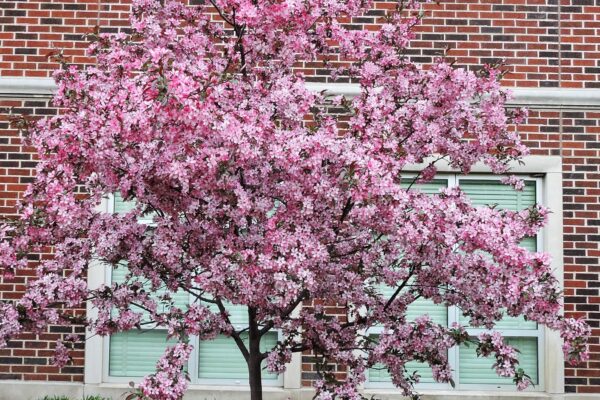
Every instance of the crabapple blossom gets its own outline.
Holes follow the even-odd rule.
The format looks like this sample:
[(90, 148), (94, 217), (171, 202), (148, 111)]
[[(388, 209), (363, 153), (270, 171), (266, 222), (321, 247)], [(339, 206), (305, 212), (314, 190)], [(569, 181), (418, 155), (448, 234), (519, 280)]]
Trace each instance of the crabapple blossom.
[[(27, 143), (38, 150), (37, 176), (24, 195), (20, 219), (0, 225), (0, 267), (5, 278), (28, 266), (27, 255), (51, 248), (54, 258), (41, 260), (23, 298), (14, 304), (0, 303), (0, 347), (18, 333), (73, 322), (63, 310), (88, 301), (97, 311), (85, 322), (89, 330), (102, 336), (152, 325), (166, 330), (175, 343), (158, 362), (156, 373), (145, 378), (136, 393), (139, 397), (166, 400), (181, 399), (187, 386), (185, 367), (191, 351), (190, 335), (209, 340), (224, 334), (234, 341), (248, 364), (251, 400), (262, 399), (261, 374), (263, 361), (271, 372), (283, 373), (294, 352), (310, 351), (321, 361), (348, 367), (348, 379), (339, 383), (324, 369), (315, 385), (318, 399), (358, 399), (367, 369), (378, 366), (388, 369), (393, 383), (407, 395), (416, 396), (414, 385), (420, 377), (405, 373), (406, 364), (414, 360), (429, 365), (437, 382), (453, 382), (447, 350), (470, 340), (463, 326), (441, 326), (425, 316), (409, 321), (406, 308), (421, 297), (441, 305), (459, 307), (471, 326), (491, 329), (506, 316), (522, 316), (561, 332), (568, 361), (586, 360), (589, 329), (584, 322), (562, 318), (560, 286), (546, 254), (528, 251), (518, 243), (537, 234), (549, 212), (540, 205), (519, 212), (474, 206), (458, 187), (427, 196), (412, 186), (435, 179), (440, 161), (466, 175), (478, 161), (497, 174), (509, 173), (509, 165), (528, 153), (514, 127), (527, 113), (505, 108), (510, 94), (500, 87), (501, 71), (490, 65), (477, 72), (456, 68), (440, 57), (427, 69), (409, 60), (405, 51), (421, 19), (420, 1), (400, 1), (389, 9), (378, 30), (349, 30), (339, 21), (364, 15), (373, 4), (367, 0), (317, 0), (262, 2), (246, 0), (213, 0), (210, 5), (189, 7), (175, 0), (133, 0), (132, 33), (94, 36), (88, 53), (97, 59), (96, 65), (81, 69), (65, 64), (54, 74), (58, 87), (53, 103), (64, 112), (36, 123), (24, 122)], [(310, 92), (296, 66), (303, 61), (322, 62), (334, 78), (352, 79), (361, 89), (355, 98)], [(526, 375), (518, 368), (514, 350), (496, 332), (479, 337), (479, 354), (494, 357), (498, 374), (513, 377), (519, 388), (527, 386)], [(99, 262), (124, 272), (125, 280), (90, 289), (85, 281), (89, 269)], [(136, 206), (122, 215), (102, 212), (98, 205), (115, 193)], [(231, 305), (245, 308), (249, 323), (243, 330), (232, 322)], [(280, 331), (277, 346), (261, 352), (260, 338), (272, 330)], [(61, 365), (68, 361), (67, 346), (59, 343), (54, 361)], [(329, 315), (327, 303), (345, 308), (345, 316)], [(323, 112), (330, 104), (347, 109), (344, 116)], [(186, 307), (176, 303), (173, 296), (183, 293), (193, 300)], [(416, 163), (426, 165), (416, 177), (405, 170)], [(382, 329), (377, 337), (368, 334), (373, 326)], [(517, 180), (507, 178), (506, 183), (519, 187)]]
[(179, 343), (174, 346), (168, 348), (157, 364), (157, 370), (156, 374), (146, 377), (140, 385), (140, 390), (143, 395), (149, 398), (158, 398), (168, 400), (176, 400), (182, 397), (188, 385), (188, 380), (185, 374), (184, 369), (191, 352), (191, 347), (183, 343)]

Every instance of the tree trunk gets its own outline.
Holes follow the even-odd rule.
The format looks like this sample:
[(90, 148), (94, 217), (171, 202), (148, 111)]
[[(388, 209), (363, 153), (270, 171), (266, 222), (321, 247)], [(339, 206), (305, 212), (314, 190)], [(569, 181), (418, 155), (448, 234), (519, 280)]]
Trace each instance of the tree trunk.
[(249, 318), (249, 357), (247, 361), (249, 373), (249, 381), (251, 396), (251, 400), (262, 400), (262, 371), (261, 367), (262, 359), (262, 355), (260, 349), (260, 341), (261, 337), (256, 320), (256, 310), (250, 307), (248, 308)]

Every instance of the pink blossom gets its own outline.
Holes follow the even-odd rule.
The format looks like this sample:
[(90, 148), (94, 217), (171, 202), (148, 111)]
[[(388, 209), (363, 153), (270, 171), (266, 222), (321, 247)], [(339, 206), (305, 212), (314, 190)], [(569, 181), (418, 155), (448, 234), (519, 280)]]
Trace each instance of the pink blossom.
[(514, 189), (518, 191), (522, 191), (525, 187), (525, 183), (524, 183), (523, 179), (517, 177), (513, 175), (509, 175), (511, 176), (504, 177), (501, 179), (502, 183), (512, 186)]
[(184, 372), (183, 369), (189, 358), (192, 347), (183, 343), (179, 343), (174, 346), (168, 348), (157, 364), (157, 372), (144, 378), (140, 386), (140, 390), (144, 396), (155, 399), (168, 400), (180, 400), (187, 388), (189, 379)]
[(68, 364), (72, 360), (69, 354), (69, 350), (62, 341), (57, 341), (55, 347), (54, 354), (51, 359), (51, 363), (61, 368)]

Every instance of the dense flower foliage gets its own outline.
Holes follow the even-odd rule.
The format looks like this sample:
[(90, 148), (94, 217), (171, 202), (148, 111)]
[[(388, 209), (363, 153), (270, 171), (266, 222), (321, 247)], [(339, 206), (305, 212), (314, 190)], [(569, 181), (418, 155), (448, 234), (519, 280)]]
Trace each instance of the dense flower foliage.
[[(35, 181), (28, 190), (21, 208), (22, 218), (0, 227), (0, 265), (6, 279), (27, 265), (27, 254), (52, 246), (54, 257), (37, 265), (37, 277), (18, 304), (1, 304), (0, 346), (21, 330), (39, 331), (48, 325), (72, 322), (60, 310), (90, 300), (98, 316), (88, 321), (90, 329), (102, 335), (137, 328), (149, 320), (179, 341), (158, 363), (158, 372), (142, 381), (140, 394), (155, 399), (179, 399), (186, 387), (184, 368), (190, 352), (189, 335), (210, 339), (221, 333), (232, 337), (255, 373), (253, 361), (265, 359), (270, 370), (282, 373), (293, 352), (309, 350), (350, 368), (349, 378), (342, 383), (325, 378), (316, 384), (319, 398), (357, 399), (365, 371), (376, 364), (387, 367), (395, 384), (411, 395), (418, 377), (405, 375), (405, 363), (415, 360), (430, 364), (437, 381), (452, 381), (446, 350), (470, 339), (462, 326), (440, 327), (425, 316), (408, 322), (406, 308), (418, 298), (460, 308), (472, 326), (492, 328), (505, 316), (522, 316), (561, 331), (568, 361), (586, 359), (589, 329), (584, 323), (560, 317), (560, 285), (551, 272), (549, 256), (519, 247), (520, 240), (537, 234), (549, 211), (539, 206), (519, 212), (474, 207), (459, 189), (447, 189), (431, 197), (411, 188), (414, 179), (405, 173), (408, 165), (424, 164), (416, 180), (426, 183), (436, 176), (436, 163), (443, 162), (466, 174), (476, 162), (484, 162), (495, 173), (507, 173), (509, 163), (528, 153), (512, 126), (524, 117), (523, 112), (504, 109), (508, 95), (499, 85), (500, 72), (491, 66), (477, 73), (456, 68), (441, 58), (427, 69), (412, 62), (403, 54), (420, 19), (418, 1), (397, 2), (377, 30), (347, 30), (338, 18), (364, 15), (372, 3), (361, 0), (324, 0), (284, 1), (216, 0), (209, 6), (187, 7), (176, 1), (136, 0), (131, 20), (134, 33), (95, 36), (89, 53), (97, 57), (97, 65), (83, 70), (65, 65), (55, 76), (59, 86), (54, 101), (65, 112), (29, 127), (27, 139), (41, 157)], [(323, 61), (334, 77), (349, 76), (360, 85), (360, 94), (352, 99), (307, 91), (303, 76), (292, 68), (301, 60)], [(513, 377), (521, 389), (529, 383), (518, 367), (514, 351), (497, 332), (480, 336), (478, 353), (494, 357), (498, 374)], [(231, 323), (226, 304), (245, 305), (248, 310), (250, 343), (274, 328), (281, 331), (278, 345), (266, 353), (257, 354)], [(88, 289), (86, 271), (97, 261), (128, 270), (126, 282)], [(98, 209), (103, 199), (115, 192), (138, 206), (126, 214), (105, 214)], [(170, 295), (182, 291), (197, 299), (189, 308), (176, 307)], [(349, 116), (342, 125), (335, 115), (322, 112), (325, 105), (347, 108)], [(327, 315), (326, 302), (346, 306), (347, 319)], [(56, 362), (67, 363), (66, 345), (59, 344)], [(372, 326), (384, 327), (376, 341), (367, 334)], [(210, 18), (209, 7), (221, 13), (220, 22)], [(383, 286), (394, 289), (391, 297), (382, 296)], [(523, 187), (517, 179), (506, 178), (506, 184)], [(300, 307), (304, 301), (321, 300), (310, 307)], [(348, 63), (333, 63), (333, 56)]]

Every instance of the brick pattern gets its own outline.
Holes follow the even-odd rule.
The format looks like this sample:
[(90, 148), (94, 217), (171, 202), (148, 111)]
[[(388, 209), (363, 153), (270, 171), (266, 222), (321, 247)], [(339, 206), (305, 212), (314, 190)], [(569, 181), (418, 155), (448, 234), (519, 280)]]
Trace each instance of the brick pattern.
[(33, 181), (34, 169), (36, 164), (34, 150), (23, 145), (19, 131), (11, 123), (11, 119), (20, 115), (25, 115), (36, 118), (53, 115), (57, 113), (56, 109), (49, 107), (48, 99), (0, 99), (0, 215), (14, 215), (16, 211), (15, 207), (18, 197), (25, 189), (27, 184)]
[(593, 331), (590, 361), (577, 367), (565, 366), (565, 388), (567, 392), (586, 393), (600, 393), (600, 264), (600, 112), (564, 112), (562, 128), (564, 182), (563, 196), (564, 218), (564, 249), (565, 291), (566, 299), (565, 310), (567, 315), (586, 318)]
[[(457, 65), (477, 70), (483, 63), (494, 64), (504, 59), (510, 72), (504, 79), (505, 86), (536, 87), (558, 87), (559, 62), (558, 7), (556, 0), (543, 2), (539, 1), (485, 1), (444, 0), (438, 4), (433, 3), (428, 5), (423, 23), (417, 30), (418, 34), (407, 53), (414, 61), (426, 64), (430, 63), (448, 48), (448, 56), (457, 61)], [(383, 15), (385, 8), (390, 8), (390, 3), (377, 2), (367, 18), (356, 18), (351, 22), (357, 25), (376, 25), (378, 17)], [(320, 81), (324, 79), (324, 72), (317, 69), (313, 71)]]
[[(449, 56), (455, 58), (458, 64), (471, 68), (505, 59), (510, 72), (505, 79), (506, 86), (533, 87), (600, 87), (600, 18), (600, 0), (565, 0), (559, 5), (557, 0), (515, 0), (503, 1), (446, 0), (427, 6), (427, 14), (418, 36), (407, 53), (417, 62), (429, 63), (446, 48), (450, 48)], [(82, 36), (92, 31), (94, 26), (99, 25), (102, 32), (116, 32), (128, 29), (129, 0), (4, 0), (0, 5), (0, 76), (49, 77), (57, 65), (48, 61), (48, 55), (61, 48), (74, 64), (88, 64), (94, 61), (85, 55), (86, 44)], [(379, 0), (368, 15), (348, 21), (348, 25), (373, 28), (392, 3)], [(301, 63), (297, 68), (314, 81), (327, 81), (328, 71), (319, 63)], [(202, 0), (188, 0), (191, 5), (201, 4)]]
[[(0, 379), (10, 379), (52, 381), (83, 381), (84, 346), (80, 343), (73, 353), (73, 362), (66, 367), (58, 368), (52, 365), (50, 361), (56, 341), (69, 334), (83, 335), (84, 331), (82, 326), (72, 326), (52, 326), (40, 334), (24, 334), (9, 343), (8, 348), (0, 350)], [(11, 116), (22, 114), (35, 118), (56, 114), (57, 110), (49, 106), (47, 99), (23, 99), (21, 100), (0, 100), (0, 214), (4, 217), (14, 216), (16, 212), (15, 207), (17, 200), (33, 178), (36, 161), (31, 149), (23, 145), (18, 131), (10, 125)], [(21, 296), (29, 280), (35, 278), (34, 264), (42, 257), (48, 257), (48, 254), (31, 256), (31, 269), (18, 271), (16, 278), (8, 282), (0, 281), (0, 300), (15, 300)], [(75, 315), (84, 315), (85, 309), (74, 309), (68, 313)]]
[(600, 88), (600, 0), (561, 0), (561, 22), (560, 26), (561, 60), (561, 86), (579, 88)]
[[(321, 355), (314, 351), (306, 351), (302, 353), (301, 382), (302, 386), (309, 387), (313, 385), (313, 382), (320, 378), (325, 373), (335, 376), (336, 379), (343, 380), (347, 375), (347, 366), (328, 362)], [(327, 303), (317, 300), (313, 300), (309, 302), (304, 302), (303, 307), (310, 308), (314, 306), (322, 306), (326, 314), (336, 318), (342, 323), (347, 322), (347, 312), (344, 307), (333, 303)]]

